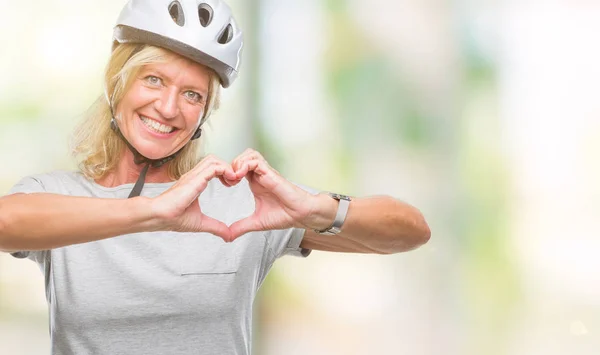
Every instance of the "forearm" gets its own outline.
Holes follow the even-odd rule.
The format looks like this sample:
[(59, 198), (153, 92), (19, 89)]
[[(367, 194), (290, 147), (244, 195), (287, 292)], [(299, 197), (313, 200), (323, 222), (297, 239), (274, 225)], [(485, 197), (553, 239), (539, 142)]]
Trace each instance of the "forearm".
[(125, 234), (152, 230), (156, 228), (152, 219), (150, 204), (145, 202), (144, 198), (122, 199), (106, 199), (68, 196), (42, 193), (20, 194), (11, 195), (0, 198), (0, 250), (7, 251), (36, 250), (42, 250), (98, 240)]
[[(428, 241), (430, 236), (429, 227), (420, 211), (414, 207), (388, 196), (374, 196), (363, 198), (353, 198), (340, 234), (336, 236), (319, 236), (313, 233), (309, 233), (310, 238), (304, 243), (305, 247), (334, 251), (349, 251), (370, 253), (391, 254), (415, 249)], [(338, 202), (326, 195), (320, 194), (318, 212), (313, 215), (312, 224), (320, 229), (324, 228), (331, 224), (337, 211)]]
[(355, 199), (351, 203), (347, 218), (339, 236), (343, 238), (348, 238), (364, 245), (371, 249), (387, 254), (401, 252), (415, 249), (428, 241), (430, 236), (430, 230), (422, 214), (417, 208), (390, 197), (368, 197), (370, 198)]

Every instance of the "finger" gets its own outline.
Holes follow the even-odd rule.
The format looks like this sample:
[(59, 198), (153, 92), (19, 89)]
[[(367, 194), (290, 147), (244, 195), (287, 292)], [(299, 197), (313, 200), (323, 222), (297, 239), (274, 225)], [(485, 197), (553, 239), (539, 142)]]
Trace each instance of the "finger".
[(234, 180), (232, 180), (224, 178), (231, 188), (232, 185), (233, 186), (237, 185), (241, 181), (243, 177), (239, 177), (241, 178), (237, 178)]
[[(194, 179), (209, 167), (209, 166), (217, 164), (217, 165), (230, 166), (229, 164), (214, 155), (210, 154), (203, 158), (188, 174)], [(234, 175), (233, 173), (232, 175), (233, 169), (230, 170), (226, 173), (231, 176), (228, 177), (232, 178)]]
[(231, 187), (236, 185), (240, 182), (243, 177), (238, 179), (232, 180), (228, 179), (224, 177), (219, 177), (219, 179), (224, 186)]
[(256, 172), (260, 174), (266, 174), (269, 172), (274, 174), (278, 176), (282, 176), (281, 175), (278, 170), (274, 168), (263, 158), (250, 157), (245, 160), (241, 163), (240, 168), (237, 170), (234, 169), (238, 177), (246, 176), (248, 172), (245, 168), (245, 164), (252, 161), (257, 161), (260, 163), (257, 165), (254, 163), (248, 165), (254, 167), (261, 167), (257, 169), (256, 168)]
[(217, 175), (217, 176), (223, 185), (227, 187), (231, 187), (238, 184), (240, 182), (241, 178), (238, 179), (233, 169), (230, 165), (226, 165), (226, 167), (222, 175)]
[(240, 170), (235, 171), (236, 177), (237, 178), (241, 180), (244, 177), (248, 174), (249, 168), (248, 164), (242, 164), (239, 169)]
[(188, 194), (189, 189), (192, 189), (195, 196), (199, 196), (204, 191), (208, 185), (209, 181), (216, 177), (220, 178), (226, 175), (229, 179), (236, 178), (231, 167), (223, 162), (216, 161), (212, 161), (209, 165), (205, 164), (200, 172), (196, 174), (191, 174), (179, 180), (177, 184), (178, 188), (176, 191), (179, 191), (184, 194)]
[(238, 171), (237, 176), (240, 176), (240, 173), (244, 172), (244, 177), (250, 170), (260, 175), (266, 175), (270, 173), (274, 173), (269, 165), (264, 161), (254, 159), (250, 160), (244, 161), (242, 166), (240, 170)]
[(206, 167), (212, 164), (214, 160), (209, 156), (208, 156), (204, 158), (199, 162), (190, 170), (183, 174), (178, 181), (178, 183), (182, 182), (186, 182), (191, 180), (195, 180), (199, 173), (204, 170), (206, 169)]
[(228, 187), (234, 186), (228, 182), (228, 180), (222, 177), (219, 177), (220, 182), (225, 186)]
[(237, 221), (230, 225), (229, 228), (231, 235), (232, 241), (245, 234), (249, 232), (261, 230), (261, 225), (257, 216), (256, 215), (252, 215), (248, 217)]
[(230, 165), (218, 159), (210, 158), (205, 160), (193, 169), (197, 171), (191, 171), (180, 178), (174, 186), (169, 189), (170, 196), (176, 199), (188, 201), (188, 205), (204, 191), (208, 185), (209, 181), (216, 177), (226, 177), (230, 180), (234, 181), (236, 177)]
[(310, 195), (309, 193), (290, 182), (278, 173), (264, 161), (252, 160), (244, 163), (244, 165), (240, 171), (251, 171), (260, 176), (258, 183), (272, 192), (288, 206), (295, 206)]
[(234, 160), (231, 164), (235, 171), (236, 170), (241, 166), (244, 161), (252, 159), (256, 159), (265, 160), (263, 156), (258, 152), (254, 149), (248, 148), (241, 154), (236, 158)]
[[(233, 181), (237, 178), (231, 166), (224, 162), (214, 158), (206, 159), (195, 167), (196, 171), (191, 171), (185, 174), (171, 187), (161, 195), (158, 205), (163, 204), (172, 205), (174, 209), (181, 212), (188, 207), (194, 201), (196, 201), (208, 185), (208, 182), (215, 177), (225, 177)], [(228, 238), (228, 232), (222, 232), (224, 236)], [(164, 206), (159, 208), (164, 210)]]
[(224, 223), (213, 218), (207, 216), (203, 214), (202, 217), (202, 222), (201, 231), (210, 233), (222, 238), (226, 242), (232, 241), (232, 236), (229, 228)]
[(228, 180), (232, 181), (236, 180), (236, 175), (233, 170), (231, 166), (222, 161), (213, 161), (201, 171), (197, 175), (196, 179), (202, 179), (206, 182), (216, 177), (220, 178), (224, 178)]
[(231, 165), (235, 172), (236, 171), (238, 170), (241, 164), (241, 163), (249, 153), (246, 151), (245, 151), (233, 160), (231, 164)]

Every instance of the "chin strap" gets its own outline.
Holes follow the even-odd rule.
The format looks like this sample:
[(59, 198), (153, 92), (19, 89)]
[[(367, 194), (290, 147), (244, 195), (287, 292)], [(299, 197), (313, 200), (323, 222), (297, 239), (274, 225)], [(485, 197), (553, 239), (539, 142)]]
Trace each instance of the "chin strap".
[(129, 198), (140, 196), (140, 194), (145, 182), (145, 177), (148, 170), (151, 164), (149, 163), (145, 165), (145, 166), (142, 170), (137, 181), (136, 182), (134, 186), (128, 197)]
[[(113, 116), (111, 120), (110, 125), (111, 129), (124, 141), (128, 148), (134, 154), (134, 163), (137, 165), (145, 163), (147, 164), (142, 170), (131, 192), (128, 197), (129, 198), (140, 196), (142, 190), (145, 182), (146, 175), (150, 167), (157, 168), (172, 160), (182, 151), (185, 146), (171, 155), (161, 159), (149, 159), (140, 154), (126, 139), (121, 132)], [(200, 138), (202, 131), (200, 127), (198, 128), (192, 137), (190, 141)]]

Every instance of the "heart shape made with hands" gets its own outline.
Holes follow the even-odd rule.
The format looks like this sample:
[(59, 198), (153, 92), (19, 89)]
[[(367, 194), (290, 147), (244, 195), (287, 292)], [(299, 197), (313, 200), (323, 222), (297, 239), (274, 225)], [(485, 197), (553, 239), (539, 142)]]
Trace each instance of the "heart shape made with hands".
[(189, 211), (194, 221), (193, 225), (200, 226), (200, 230), (212, 233), (220, 237), (227, 242), (231, 242), (240, 236), (252, 231), (259, 231), (281, 229), (294, 227), (309, 228), (313, 229), (318, 226), (318, 198), (290, 182), (279, 174), (259, 153), (252, 149), (248, 149), (234, 160), (230, 165), (212, 156), (212, 161), (205, 164), (198, 177), (202, 176), (206, 182), (217, 177), (224, 186), (230, 187), (238, 184), (242, 179), (246, 178), (255, 201), (255, 210), (251, 215), (235, 222), (228, 226), (223, 222), (203, 214), (200, 203), (191, 205), (197, 205), (197, 211)]

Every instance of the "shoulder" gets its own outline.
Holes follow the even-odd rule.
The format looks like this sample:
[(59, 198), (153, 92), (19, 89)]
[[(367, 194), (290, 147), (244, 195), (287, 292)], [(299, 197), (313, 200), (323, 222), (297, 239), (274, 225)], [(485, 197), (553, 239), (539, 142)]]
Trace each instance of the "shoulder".
[(50, 186), (59, 185), (81, 185), (89, 182), (85, 176), (81, 172), (77, 171), (57, 170), (41, 174), (33, 175), (32, 177), (37, 179), (41, 182), (46, 184)]
[(86, 185), (87, 181), (86, 178), (80, 172), (76, 171), (56, 170), (54, 171), (26, 176), (19, 180), (16, 185), (14, 185), (10, 192), (39, 192), (62, 193), (67, 193), (69, 187)]

